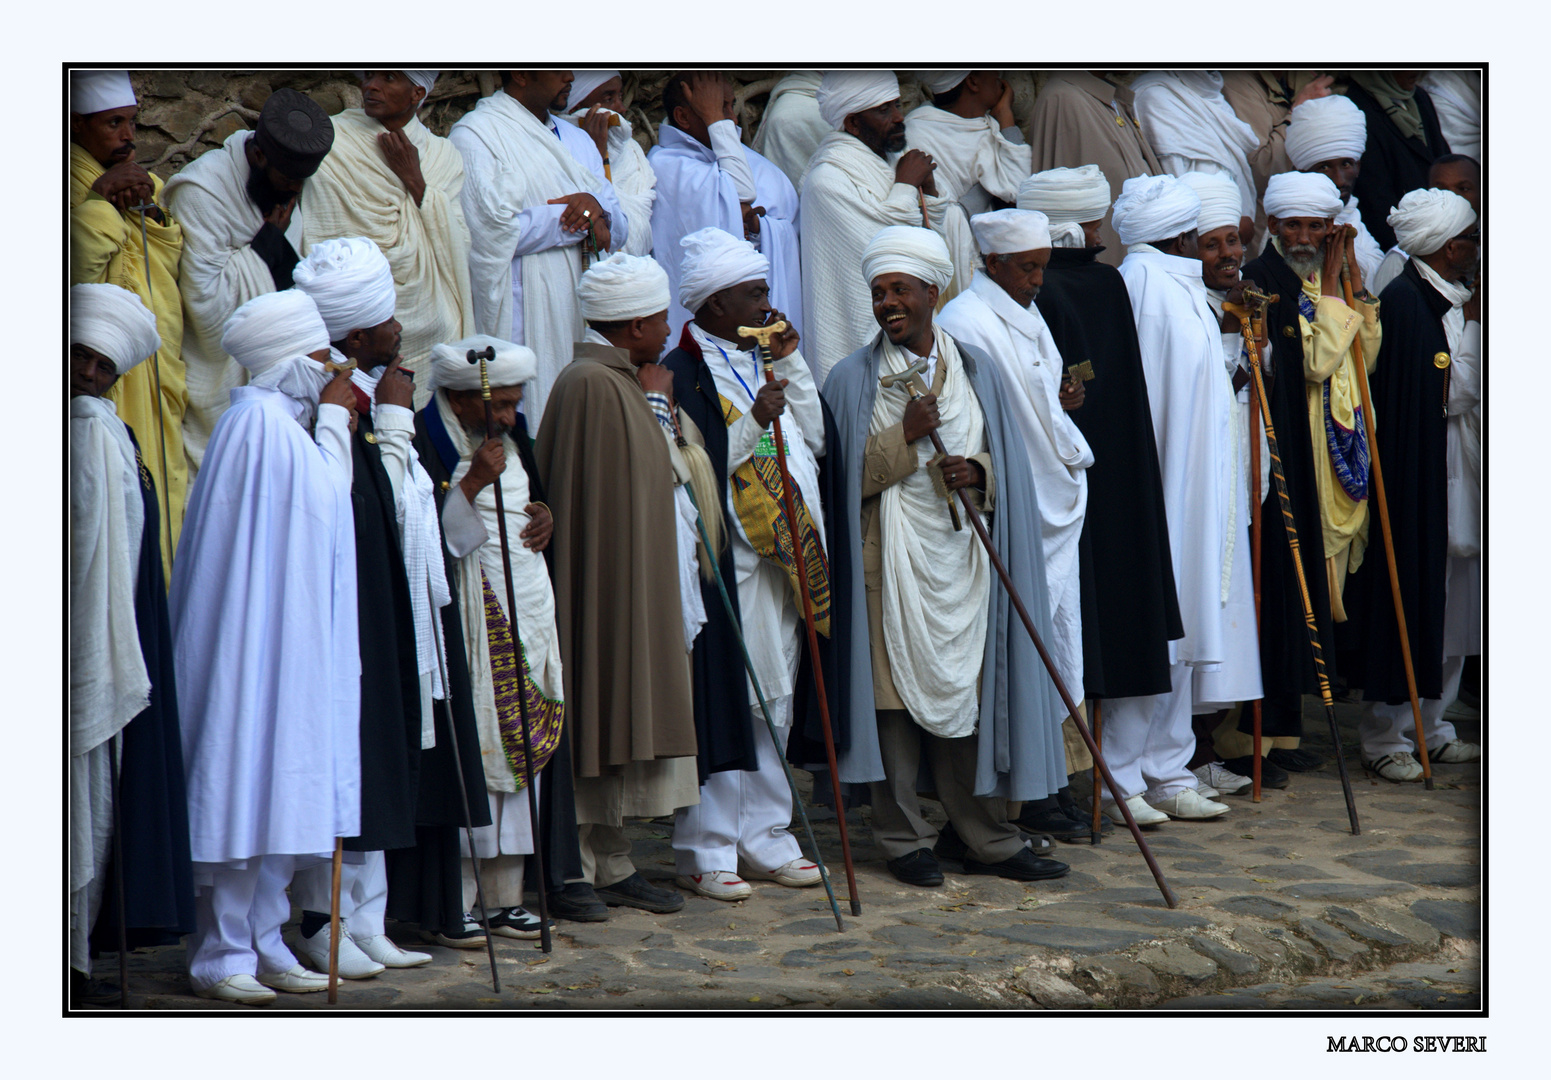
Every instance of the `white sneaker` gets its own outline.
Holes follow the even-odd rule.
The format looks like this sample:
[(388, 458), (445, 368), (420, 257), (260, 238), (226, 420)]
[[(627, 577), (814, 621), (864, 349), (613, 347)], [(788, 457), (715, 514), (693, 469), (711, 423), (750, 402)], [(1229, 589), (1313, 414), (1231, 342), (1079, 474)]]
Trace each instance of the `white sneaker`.
[[(1126, 804), (1139, 827), (1159, 824), (1169, 820), (1169, 816), (1157, 810), (1147, 803), (1140, 794), (1127, 799)], [(1125, 826), (1125, 820), (1118, 806), (1112, 801), (1105, 800), (1103, 807), (1103, 813), (1118, 825)]]
[(450, 932), (420, 930), (419, 934), (424, 941), (450, 948), (468, 949), (485, 948), (487, 944), (487, 937), (482, 924), (469, 912), (464, 912), (461, 930)]
[(251, 975), (239, 973), (228, 977), (207, 988), (194, 988), (195, 995), (202, 998), (227, 1001), (251, 1005), (270, 1004), (278, 998), (275, 992), (262, 985)]
[(329, 981), (327, 975), (310, 972), (299, 963), (286, 972), (258, 973), (257, 982), (277, 990), (295, 993), (304, 993), (327, 990)]
[(360, 950), (374, 961), (388, 968), (406, 968), (419, 966), (430, 963), (433, 958), (430, 954), (402, 949), (386, 935), (385, 934), (361, 939), (353, 939)]
[(1401, 751), (1396, 753), (1383, 755), (1371, 761), (1364, 760), (1362, 764), (1365, 769), (1385, 779), (1398, 783), (1414, 782), (1423, 779), (1423, 770), (1419, 762), (1408, 752)]
[(1239, 775), (1226, 768), (1223, 763), (1214, 761), (1192, 770), (1200, 783), (1198, 793), (1209, 800), (1223, 794), (1239, 794), (1248, 792), (1252, 787), (1252, 778)]
[[(341, 979), (362, 979), (372, 977), (384, 971), (386, 966), (370, 957), (358, 947), (347, 928), (342, 926), (338, 952), (338, 972)], [(319, 972), (327, 973), (329, 958), (330, 927), (327, 923), (310, 938), (298, 934), (295, 944), (298, 955)]]
[(1478, 744), (1466, 742), (1459, 739), (1454, 739), (1445, 744), (1436, 751), (1429, 750), (1429, 758), (1431, 762), (1446, 763), (1463, 763), (1479, 761), (1481, 757), (1481, 750)]
[(680, 887), (712, 899), (727, 901), (736, 901), (745, 899), (752, 895), (753, 889), (735, 873), (728, 871), (714, 871), (697, 875), (677, 875), (676, 884)]
[(742, 875), (745, 879), (765, 881), (772, 881), (787, 887), (808, 887), (819, 884), (822, 879), (818, 866), (805, 858), (799, 857), (769, 871), (749, 867), (744, 870)]
[(1230, 812), (1230, 807), (1204, 797), (1195, 789), (1186, 788), (1174, 795), (1149, 804), (1155, 809), (1173, 818), (1187, 820), (1207, 820), (1219, 817)]

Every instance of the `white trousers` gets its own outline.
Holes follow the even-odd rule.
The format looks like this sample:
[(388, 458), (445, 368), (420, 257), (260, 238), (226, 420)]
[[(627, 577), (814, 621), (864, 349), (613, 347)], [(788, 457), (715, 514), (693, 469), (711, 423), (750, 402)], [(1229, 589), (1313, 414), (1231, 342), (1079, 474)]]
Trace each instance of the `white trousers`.
[[(700, 789), (700, 804), (677, 809), (672, 843), (678, 874), (693, 875), (722, 871), (737, 872), (739, 855), (753, 868), (770, 871), (802, 856), (798, 841), (789, 831), (793, 810), (790, 790), (773, 740), (756, 705), (755, 736), (758, 770), (713, 772)], [(790, 724), (776, 727), (783, 754), (790, 731)]]
[[(360, 864), (343, 864), (341, 875), (340, 917), (350, 934), (358, 939), (385, 934), (385, 916), (388, 893), (385, 852), (380, 851), (364, 852)], [(304, 911), (327, 914), (331, 906), (331, 862), (296, 871), (291, 886), (292, 901)]]
[(196, 874), (208, 873), (213, 883), (196, 889), (195, 929), (187, 941), (190, 980), (196, 989), (207, 989), (231, 975), (285, 972), (298, 964), (295, 957), (282, 941), (281, 929), (292, 911), (286, 889), (298, 864), (311, 865), (314, 856), (267, 855), (250, 859), (243, 869), (210, 868), (209, 864), (196, 864)]
[(479, 886), (483, 887), (486, 912), (493, 916), (503, 909), (523, 906), (523, 886), (526, 855), (501, 855), (479, 860), (479, 882), (475, 880), (473, 859), (462, 858), (462, 893), (465, 912), (477, 912)]
[[(1186, 664), (1171, 665), (1172, 692), (1154, 696), (1106, 699), (1102, 703), (1101, 753), (1124, 797), (1142, 794), (1151, 802), (1200, 786), (1188, 767), (1196, 743), (1192, 727), (1192, 669)], [(1112, 798), (1106, 788), (1104, 800)]]
[[(1418, 754), (1415, 742), (1415, 720), (1409, 702), (1398, 705), (1373, 702), (1367, 705), (1359, 724), (1359, 732), (1364, 760), (1372, 761), (1386, 754), (1402, 752)], [(1443, 718), (1443, 712), (1457, 697), (1465, 660), (1462, 655), (1443, 659), (1443, 690), (1441, 698), (1423, 698), (1419, 701), (1423, 732), (1429, 748), (1435, 750), (1456, 737), (1454, 725)]]

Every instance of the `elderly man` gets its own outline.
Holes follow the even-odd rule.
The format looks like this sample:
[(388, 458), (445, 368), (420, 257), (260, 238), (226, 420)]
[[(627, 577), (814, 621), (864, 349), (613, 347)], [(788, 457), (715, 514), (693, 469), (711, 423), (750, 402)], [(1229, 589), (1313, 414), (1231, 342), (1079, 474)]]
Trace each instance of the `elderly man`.
[(707, 227), (749, 239), (767, 259), (771, 302), (787, 313), (784, 317), (799, 333), (802, 328), (802, 293), (797, 192), (782, 171), (742, 144), (733, 117), (732, 84), (720, 73), (699, 72), (672, 75), (663, 96), (668, 121), (659, 129), (659, 142), (649, 155), (659, 177), (659, 198), (650, 220), (656, 259), (668, 274), (675, 297), (670, 307), (670, 340), (675, 340), (694, 313), (685, 309), (677, 299), (683, 272), (683, 238)]
[(1367, 126), (1363, 113), (1345, 96), (1331, 95), (1307, 101), (1295, 107), (1291, 114), (1285, 145), (1291, 166), (1300, 172), (1323, 173), (1337, 186), (1343, 206), (1334, 219), (1335, 225), (1349, 225), (1358, 230), (1354, 250), (1365, 278), (1370, 278), (1377, 272), (1384, 250), (1369, 232), (1354, 191), (1361, 172)]
[(651, 253), (653, 238), (645, 223), (650, 221), (657, 196), (657, 178), (646, 152), (634, 137), (632, 125), (624, 115), (623, 80), (618, 70), (577, 70), (569, 98), (570, 111), (562, 115), (592, 138), (603, 161), (605, 176), (613, 184), (615, 193), (629, 220), (637, 223), (621, 249), (632, 255), (645, 255)]
[[(1439, 157), (1429, 169), (1426, 187), (1451, 191), (1466, 199), (1474, 210), (1480, 213), (1480, 166), (1475, 159), (1464, 155), (1451, 153)], [(1370, 278), (1370, 289), (1379, 293), (1402, 272), (1410, 257), (1398, 244), (1387, 251), (1378, 269)]]
[(968, 284), (976, 259), (966, 219), (951, 193), (939, 194), (933, 176), (935, 166), (930, 156), (918, 150), (906, 150), (906, 128), (899, 107), (899, 83), (891, 71), (828, 71), (818, 93), (819, 107), (832, 130), (815, 152), (801, 186), (806, 240), (802, 247), (802, 284), (809, 362), (820, 384), (834, 364), (876, 334), (868, 312), (867, 284), (856, 279), (856, 267), (862, 251), (881, 228), (893, 225), (921, 226), (924, 220), (947, 241), (961, 288)]
[(1393, 245), (1397, 238), (1385, 215), (1405, 193), (1424, 186), (1430, 163), (1453, 149), (1443, 135), (1438, 116), (1427, 90), (1418, 84), (1422, 71), (1353, 71), (1345, 95), (1367, 120), (1362, 174), (1352, 180), (1353, 193), (1367, 202), (1363, 220), (1382, 251)]
[(528, 346), (538, 358), (538, 375), (527, 390), (523, 407), (536, 429), (543, 416), (550, 388), (585, 330), (576, 297), (577, 284), (590, 259), (623, 248), (632, 227), (606, 175), (602, 158), (591, 136), (570, 123), (557, 123), (550, 114), (566, 110), (573, 78), (571, 71), (506, 71), (501, 90), (485, 98), (455, 124), (448, 137), (463, 157), (466, 178), (461, 199), (473, 237), (470, 260), (475, 327), (481, 333)]
[(1149, 71), (1139, 76), (1130, 84), (1143, 134), (1157, 155), (1163, 171), (1181, 177), (1190, 172), (1227, 174), (1239, 189), (1241, 208), (1239, 231), (1247, 244), (1253, 233), (1257, 191), (1248, 156), (1259, 150), (1259, 139), (1251, 126), (1237, 116), (1223, 94), (1224, 75), (1217, 71)]
[[(1037, 499), (1027, 450), (1014, 420), (1003, 410), (1010, 394), (994, 360), (933, 324), (933, 311), (955, 268), (941, 237), (922, 227), (898, 226), (881, 230), (863, 253), (862, 276), (869, 282), (879, 334), (836, 366), (823, 391), (836, 419), (839, 447), (859, 463), (847, 473), (844, 502), (833, 512), (859, 515), (860, 529), (850, 537), (851, 560), (865, 571), (852, 585), (852, 735), (839, 763), (842, 780), (871, 783), (872, 831), (894, 877), (908, 884), (931, 887), (944, 881), (933, 847), (939, 833), (921, 815), (915, 784), (924, 755), (935, 792), (964, 846), (963, 872), (1035, 880), (1065, 875), (1068, 865), (1036, 856), (1008, 815), (1007, 801), (1044, 799), (1061, 787), (1065, 775), (1059, 730), (1063, 708), (1004, 589), (995, 584), (988, 554), (971, 529), (954, 530), (943, 498), (968, 487), (987, 520), (992, 539), (1046, 641), (1052, 639)], [(879, 378), (922, 369), (931, 392), (912, 400), (904, 383), (882, 388)], [(939, 459), (926, 436), (936, 431), (949, 452)]]
[(1128, 180), (1112, 218), (1129, 251), (1121, 267), (1135, 318), (1156, 436), (1184, 639), (1171, 646), (1172, 691), (1160, 696), (1111, 700), (1104, 716), (1104, 754), (1138, 821), (1155, 824), (1167, 818), (1204, 819), (1227, 814), (1229, 807), (1202, 796), (1198, 778), (1187, 768), (1194, 752), (1191, 713), (1211, 713), (1228, 704), (1261, 696), (1248, 549), (1248, 446), (1235, 436), (1235, 395), (1227, 362), (1238, 363), (1238, 347), (1225, 356), (1223, 329), (1209, 304), (1197, 251), (1201, 201), (1189, 185), (1169, 175)]
[[(1223, 71), (1222, 94), (1238, 118), (1246, 123), (1254, 133), (1260, 144), (1247, 155), (1257, 195), (1262, 199), (1269, 177), (1290, 170), (1285, 144), (1291, 109), (1308, 99), (1330, 95), (1333, 76), (1304, 71), (1236, 71)], [(1256, 201), (1253, 236), (1242, 237), (1247, 253), (1255, 249), (1251, 241), (1264, 237), (1265, 217), (1263, 205)]]
[[(372, 241), (388, 258), (397, 292), (396, 319), (402, 325), (402, 360), (412, 368), (424, 368), (433, 344), (472, 333), (473, 323), (468, 267), (470, 238), (460, 199), (464, 180), (462, 158), (447, 140), (431, 133), (416, 115), (436, 81), (436, 71), (362, 71), (362, 107), (332, 116), (336, 142), (308, 186), (307, 252), (320, 241), (342, 237), (363, 237)], [(422, 386), (416, 392), (417, 407), (428, 400), (429, 390)]]
[(130, 426), (146, 449), (148, 469), (170, 520), (170, 531), (160, 531), (164, 575), (170, 575), (172, 555), (181, 529), (189, 474), (181, 429), (188, 399), (182, 350), (183, 315), (179, 294), (179, 261), (184, 243), (183, 228), (169, 210), (162, 208), (163, 183), (133, 160), (137, 102), (126, 71), (78, 71), (71, 73), (70, 202), (70, 283), (109, 283), (136, 294), (155, 316), (161, 338), (153, 364), (128, 366), (111, 391), (121, 420)]
[(76, 285), (70, 290), (70, 943), (71, 993), (74, 1004), (117, 1002), (122, 990), (91, 982), (90, 935), (100, 951), (117, 951), (117, 890), (110, 874), (115, 768), (122, 849), (129, 855), (122, 868), (126, 934), (131, 944), (155, 942), (193, 930), (193, 893), (178, 711), (160, 546), (160, 508), (134, 435), (105, 395), (115, 382), (159, 348), (155, 318), (134, 293), (105, 283)]
[(682, 539), (685, 530), (672, 461), (648, 395), (659, 394), (665, 407), (673, 374), (658, 364), (667, 334), (667, 274), (649, 258), (616, 254), (590, 268), (578, 288), (578, 302), (590, 328), (555, 384), (553, 409), (548, 410), (535, 442), (535, 458), (554, 516), (555, 598), (568, 712), (575, 738), (576, 807), (585, 876), (605, 902), (667, 914), (683, 906), (682, 894), (650, 884), (629, 861), (630, 841), (622, 829), (625, 816), (661, 816), (697, 802), (696, 747), (689, 650), (705, 614), (685, 605), (691, 594), (698, 608), (692, 538), (686, 567)]
[(800, 189), (803, 175), (815, 150), (831, 129), (821, 114), (815, 97), (824, 77), (822, 71), (800, 70), (790, 73), (777, 82), (771, 91), (753, 140), (753, 149), (781, 169), (795, 187)]
[[(1413, 254), (1404, 272), (1381, 293), (1385, 333), (1372, 388), (1381, 460), (1386, 464), (1386, 491), (1398, 573), (1429, 756), (1432, 762), (1457, 763), (1480, 760), (1480, 746), (1458, 739), (1442, 712), (1456, 697), (1465, 657), (1480, 651), (1480, 577), (1479, 462), (1466, 455), (1462, 426), (1482, 396), (1480, 297), (1465, 281), (1477, 267), (1479, 223), (1467, 200), (1452, 192), (1428, 189), (1408, 193), (1388, 217), (1399, 245)], [(1359, 727), (1364, 767), (1393, 782), (1415, 781), (1423, 774), (1413, 755), (1415, 736), (1388, 579), (1371, 560), (1353, 607), (1361, 606), (1366, 654), (1362, 681), (1367, 707)]]
[(200, 466), (215, 424), (228, 405), (230, 391), (245, 382), (244, 368), (219, 347), (226, 324), (240, 306), (259, 295), (289, 288), (306, 239), (305, 212), (301, 198), (306, 181), (315, 173), (333, 145), (333, 126), (321, 107), (299, 92), (284, 88), (269, 95), (254, 131), (238, 130), (218, 149), (203, 154), (174, 175), (166, 187), (166, 203), (184, 225), (184, 249), (180, 265), (180, 286), (183, 309), (182, 357), (187, 370), (188, 405), (182, 434), (192, 472)]
[(931, 95), (931, 102), (917, 107), (906, 118), (907, 145), (929, 154), (939, 167), (933, 178), (948, 185), (967, 216), (977, 214), (1015, 201), (1018, 185), (1032, 172), (1032, 153), (1016, 123), (1012, 110), (1012, 87), (994, 71), (936, 70), (918, 73), (922, 86)]
[[(350, 418), (356, 399), (346, 374), (328, 375), (329, 335), (312, 299), (289, 288), (254, 298), (233, 314), (220, 344), (250, 375), (213, 431), (204, 467), (194, 485), (169, 598), (181, 713), (196, 887), (196, 927), (188, 946), (189, 977), (198, 996), (250, 1004), (274, 1001), (271, 987), (297, 993), (326, 989), (328, 979), (302, 969), (279, 933), (291, 910), (284, 891), (294, 872), (360, 832), (360, 663), (351, 498)], [(286, 588), (276, 589), (255, 569), (284, 565)]]

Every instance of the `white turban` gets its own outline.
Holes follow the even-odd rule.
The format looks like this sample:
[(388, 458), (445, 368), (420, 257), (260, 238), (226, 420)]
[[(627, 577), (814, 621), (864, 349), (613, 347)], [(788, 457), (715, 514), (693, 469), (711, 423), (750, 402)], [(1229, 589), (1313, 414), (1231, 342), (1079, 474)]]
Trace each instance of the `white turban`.
[[(421, 100), (421, 105), (427, 100), (439, 75), (439, 70), (398, 70), (412, 83), (425, 91), (425, 95)], [(367, 74), (367, 70), (359, 70), (354, 73), (359, 78), (364, 80)]]
[(1090, 164), (1075, 168), (1058, 168), (1036, 173), (1025, 179), (1018, 189), (1017, 204), (1018, 209), (1039, 211), (1046, 214), (1052, 224), (1089, 222), (1103, 219), (1110, 209), (1111, 196), (1109, 182), (1097, 165)]
[(878, 231), (862, 254), (862, 273), (868, 284), (881, 275), (889, 273), (906, 273), (940, 289), (946, 288), (953, 278), (954, 269), (953, 262), (945, 243), (935, 231), (918, 226), (890, 226)]
[(587, 97), (605, 83), (614, 78), (622, 76), (619, 70), (577, 70), (573, 72), (574, 78), (568, 100), (568, 108), (575, 108)]
[(1343, 210), (1343, 204), (1337, 186), (1324, 173), (1287, 172), (1270, 177), (1262, 200), (1267, 215), (1282, 218), (1308, 217), (1313, 218), (1333, 218)]
[(455, 342), (435, 344), (431, 351), (430, 389), (481, 390), (480, 365), (467, 359), (468, 351), (494, 347), (495, 359), (486, 363), (491, 388), (518, 386), (531, 380), (537, 375), (537, 357), (531, 348), (486, 335), (477, 334)]
[(1080, 223), (1070, 222), (1065, 222), (1057, 224), (1052, 224), (1050, 228), (1052, 248), (1083, 249), (1087, 247), (1087, 236)]
[(969, 221), (982, 254), (1010, 254), (1053, 247), (1048, 218), (1041, 212), (1017, 209), (1005, 209), (974, 215)]
[(308, 295), (294, 288), (261, 295), (243, 304), (226, 322), (220, 347), (255, 378), (287, 360), (329, 347), (329, 335), (316, 305)]
[(1132, 177), (1124, 182), (1122, 193), (1114, 205), (1112, 225), (1122, 242), (1131, 245), (1171, 239), (1196, 228), (1202, 202), (1191, 187), (1172, 175)]
[(1301, 171), (1324, 161), (1340, 158), (1361, 159), (1366, 145), (1366, 121), (1362, 110), (1348, 98), (1337, 93), (1303, 102), (1291, 111), (1289, 124), (1285, 139), (1285, 149), (1294, 168)]
[(833, 129), (841, 130), (848, 116), (900, 98), (900, 92), (897, 78), (891, 70), (836, 70), (825, 72), (816, 94), (816, 100), (823, 120)]
[(577, 286), (577, 295), (583, 320), (591, 322), (616, 322), (648, 317), (667, 310), (670, 302), (668, 276), (651, 256), (633, 256), (621, 251), (593, 264), (582, 277)]
[(1204, 233), (1230, 225), (1237, 227), (1243, 214), (1242, 197), (1237, 184), (1229, 174), (1192, 172), (1179, 178), (1194, 190), (1201, 203), (1197, 226), (1199, 232)]
[(84, 345), (111, 359), (120, 377), (157, 351), (161, 344), (155, 317), (137, 295), (116, 285), (87, 283), (73, 286), (70, 291), (70, 343)]
[(683, 237), (680, 242), (684, 250), (678, 294), (679, 303), (688, 311), (696, 313), (710, 296), (723, 289), (745, 282), (768, 277), (770, 264), (767, 257), (758, 252), (748, 241), (734, 236), (719, 228), (707, 227)]
[(970, 70), (930, 70), (916, 72), (917, 81), (934, 97), (943, 94), (962, 83), (971, 74)]
[(72, 72), (70, 78), (70, 111), (84, 115), (124, 107), (137, 106), (138, 102), (131, 85), (128, 70), (89, 70)]
[(327, 240), (312, 246), (307, 255), (293, 270), (294, 285), (314, 301), (325, 323), (331, 341), (342, 341), (352, 330), (372, 328), (392, 318), (397, 304), (395, 286), (388, 260), (372, 239), (352, 237)]
[(1392, 208), (1386, 220), (1395, 232), (1397, 244), (1412, 256), (1426, 256), (1436, 252), (1476, 221), (1477, 216), (1467, 200), (1452, 191), (1433, 188), (1412, 190), (1403, 196), (1397, 207)]

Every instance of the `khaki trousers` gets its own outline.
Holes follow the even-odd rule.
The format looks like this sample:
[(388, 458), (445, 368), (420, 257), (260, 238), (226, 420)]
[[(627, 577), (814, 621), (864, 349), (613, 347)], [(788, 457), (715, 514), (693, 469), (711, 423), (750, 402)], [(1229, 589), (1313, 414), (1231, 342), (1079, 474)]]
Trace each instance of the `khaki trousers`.
[(596, 824), (580, 824), (579, 829), (580, 855), (585, 879), (588, 883), (600, 888), (615, 884), (631, 876), (636, 870), (630, 858), (631, 842), (622, 827)]

